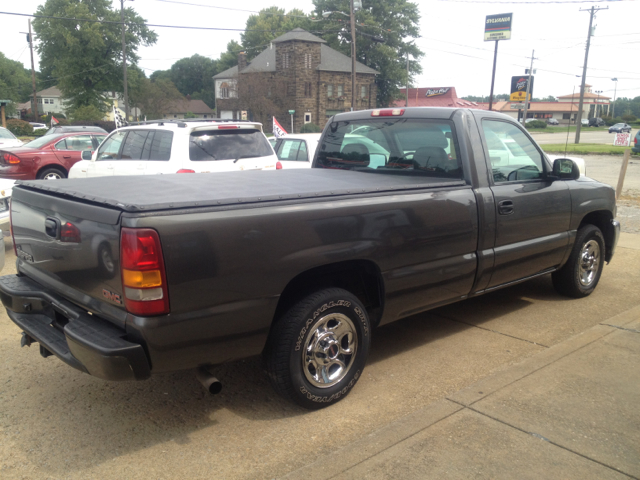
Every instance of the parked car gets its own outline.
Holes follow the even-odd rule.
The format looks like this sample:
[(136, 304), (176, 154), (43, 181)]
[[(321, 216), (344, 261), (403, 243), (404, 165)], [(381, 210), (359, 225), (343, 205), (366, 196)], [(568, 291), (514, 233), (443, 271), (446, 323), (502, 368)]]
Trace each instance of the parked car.
[(81, 160), (70, 169), (69, 178), (121, 175), (147, 175), (177, 173), (201, 173), (246, 170), (276, 169), (277, 157), (262, 131), (262, 124), (244, 121), (186, 120), (173, 121), (159, 120), (140, 125), (120, 128), (109, 135), (95, 153), (84, 152)]
[(533, 118), (528, 118), (525, 120), (525, 124), (528, 123), (538, 120), (539, 119)]
[[(0, 179), (0, 227), (6, 231), (10, 230), (9, 229), (10, 215), (10, 206), (12, 190), (16, 180)], [(2, 249), (2, 245), (0, 243), (0, 249)]]
[[(374, 328), (424, 311), (550, 274), (553, 286), (563, 295), (581, 299), (595, 291), (606, 263), (613, 259), (620, 230), (613, 187), (580, 176), (576, 163), (563, 157), (551, 163), (525, 129), (507, 116), (491, 111), (432, 107), (354, 111), (331, 116), (322, 135), (311, 169), (190, 175), (80, 179), (61, 182), (24, 182), (13, 189), (12, 219), (17, 275), (0, 276), (0, 296), (22, 345), (38, 342), (42, 357), (53, 355), (76, 369), (107, 380), (142, 380), (163, 372), (198, 368), (198, 379), (212, 393), (221, 387), (206, 367), (262, 353), (269, 381), (279, 394), (309, 409), (319, 409), (340, 401), (363, 379)], [(97, 274), (96, 232), (101, 232), (113, 255), (111, 273)], [(200, 131), (177, 126), (174, 141), (190, 144), (202, 135), (217, 138), (211, 123)], [(490, 134), (519, 152), (506, 162), (491, 154), (486, 137)], [(38, 382), (28, 375), (31, 365), (25, 357), (24, 382)], [(371, 154), (372, 144), (388, 154)], [(69, 258), (80, 259), (68, 272)], [(60, 379), (65, 374), (57, 370), (50, 375)], [(212, 154), (208, 142), (200, 147)], [(146, 134), (171, 131), (158, 128)], [(244, 140), (241, 132), (231, 139)]]
[(560, 123), (557, 119), (553, 118), (549, 118), (548, 120), (547, 118), (547, 124), (550, 125), (559, 125)]
[(90, 133), (98, 133), (109, 134), (106, 130), (100, 127), (96, 126), (64, 126), (58, 125), (50, 128), (45, 134), (46, 135), (65, 133), (73, 133), (77, 132)]
[(307, 134), (288, 134), (278, 138), (274, 147), (274, 150), (279, 161), (283, 168), (310, 168), (316, 151), (321, 134), (315, 133)]
[(33, 130), (46, 129), (47, 127), (47, 125), (43, 123), (29, 122), (29, 123), (33, 128)]
[(73, 165), (81, 159), (82, 150), (94, 151), (106, 136), (104, 133), (94, 132), (90, 134), (81, 132), (79, 133), (69, 133), (43, 136), (19, 147), (7, 149), (0, 149), (0, 178), (5, 178), (17, 180), (40, 179), (52, 180), (66, 178)]
[(608, 132), (611, 133), (615, 132), (619, 133), (626, 132), (631, 132), (631, 126), (625, 123), (617, 123), (610, 127), (609, 128)]
[(594, 117), (590, 119), (589, 118), (588, 125), (591, 127), (598, 127), (605, 126), (605, 123), (603, 119), (599, 117)]
[(589, 126), (589, 119), (584, 118), (582, 119), (581, 120), (581, 125), (584, 126)]
[(634, 138), (634, 142), (633, 140), (634, 146), (632, 147), (632, 151), (635, 153), (640, 153), (640, 130), (638, 130)]
[(277, 141), (277, 137), (273, 136), (271, 137), (267, 137), (267, 138), (269, 142), (273, 149), (274, 146), (275, 147)]
[(23, 145), (23, 142), (16, 137), (13, 133), (4, 127), (0, 127), (0, 149), (8, 148), (13, 147), (18, 147)]

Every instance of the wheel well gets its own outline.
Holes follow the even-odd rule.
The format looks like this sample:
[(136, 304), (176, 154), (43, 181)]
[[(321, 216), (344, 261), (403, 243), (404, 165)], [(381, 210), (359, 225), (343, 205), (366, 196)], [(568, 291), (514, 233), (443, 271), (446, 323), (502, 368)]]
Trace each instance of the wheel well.
[(305, 296), (313, 292), (324, 288), (335, 287), (342, 288), (350, 292), (360, 300), (367, 310), (372, 326), (376, 326), (379, 322), (382, 311), (384, 295), (382, 277), (379, 269), (374, 262), (363, 260), (356, 260), (325, 265), (308, 270), (296, 276), (288, 283), (280, 297), (275, 316), (277, 318), (286, 312), (292, 305)]
[(610, 221), (613, 219), (612, 213), (605, 210), (599, 211), (591, 212), (583, 218), (578, 228), (579, 229), (588, 224), (598, 227), (602, 232), (604, 237), (606, 254), (605, 255), (605, 259), (608, 263), (611, 258), (615, 233), (614, 228)]
[(59, 171), (65, 175), (65, 176), (69, 174), (68, 173), (64, 167), (58, 165), (48, 164), (43, 166), (37, 171), (36, 176), (37, 178), (41, 173), (41, 172), (47, 169), (54, 169)]

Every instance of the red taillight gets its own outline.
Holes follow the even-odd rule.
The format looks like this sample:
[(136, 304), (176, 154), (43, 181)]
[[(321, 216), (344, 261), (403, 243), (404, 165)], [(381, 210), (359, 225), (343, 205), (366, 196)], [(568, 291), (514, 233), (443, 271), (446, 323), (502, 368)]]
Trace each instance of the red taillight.
[(81, 237), (80, 230), (76, 226), (69, 222), (61, 226), (60, 237), (60, 242), (71, 243), (81, 243)]
[(4, 156), (4, 160), (9, 164), (19, 164), (20, 162), (20, 158), (10, 153), (5, 153)]
[(283, 169), (283, 167), (280, 161), (279, 160), (276, 164), (276, 170)]
[(121, 230), (121, 272), (124, 291), (125, 309), (132, 314), (147, 316), (160, 315), (169, 313), (169, 301), (165, 270), (161, 246), (158, 234), (155, 230), (149, 229), (125, 228)]
[(222, 125), (218, 127), (219, 130), (230, 129), (236, 129), (241, 128), (237, 125)]
[(191, 169), (181, 169), (176, 172), (177, 173), (195, 173), (195, 171)]
[(10, 230), (12, 238), (14, 253), (17, 258), (17, 249), (15, 240), (14, 231), (12, 220), (12, 218), (13, 202), (10, 202)]
[(404, 114), (405, 110), (403, 109), (377, 109), (379, 110), (374, 110), (371, 112), (371, 116), (375, 117), (382, 116), (380, 117), (391, 116), (400, 116)]
[(638, 140), (637, 135), (634, 139), (634, 143), (637, 147)]

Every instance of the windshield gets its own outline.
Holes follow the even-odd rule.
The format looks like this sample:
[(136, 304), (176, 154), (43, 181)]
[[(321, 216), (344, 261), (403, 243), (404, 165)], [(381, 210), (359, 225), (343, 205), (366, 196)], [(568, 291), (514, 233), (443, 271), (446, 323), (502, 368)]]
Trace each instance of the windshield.
[(16, 139), (16, 138), (10, 131), (3, 128), (0, 128), (0, 138), (9, 139)]
[(462, 178), (462, 170), (456, 136), (452, 122), (443, 120), (410, 119), (398, 118), (377, 118), (354, 121), (341, 121), (332, 123), (322, 140), (315, 167), (322, 168), (374, 171), (378, 173), (400, 173), (414, 175), (441, 176), (451, 178)]
[(189, 152), (190, 160), (196, 161), (233, 160), (244, 158), (253, 158), (273, 155), (273, 151), (269, 143), (263, 133), (256, 129), (236, 129), (232, 130), (221, 130), (201, 131), (193, 132), (190, 137)]
[(42, 147), (53, 141), (59, 139), (63, 136), (59, 134), (57, 135), (50, 135), (41, 137), (25, 144), (24, 147), (32, 148), (37, 149)]

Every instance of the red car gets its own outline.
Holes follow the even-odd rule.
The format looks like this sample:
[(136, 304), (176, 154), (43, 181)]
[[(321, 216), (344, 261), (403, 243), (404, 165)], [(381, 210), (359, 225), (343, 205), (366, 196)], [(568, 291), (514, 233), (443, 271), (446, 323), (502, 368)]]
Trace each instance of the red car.
[(98, 132), (74, 132), (68, 133), (49, 135), (38, 138), (20, 147), (0, 149), (0, 178), (4, 178), (16, 180), (21, 179), (43, 179), (50, 180), (67, 178), (69, 169), (77, 162), (81, 160), (81, 154), (83, 150), (95, 151), (107, 134)]

